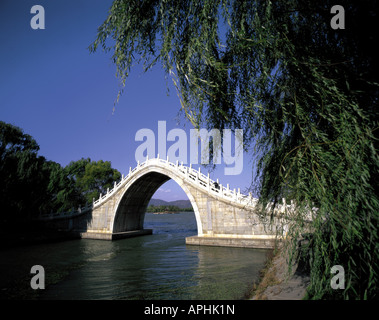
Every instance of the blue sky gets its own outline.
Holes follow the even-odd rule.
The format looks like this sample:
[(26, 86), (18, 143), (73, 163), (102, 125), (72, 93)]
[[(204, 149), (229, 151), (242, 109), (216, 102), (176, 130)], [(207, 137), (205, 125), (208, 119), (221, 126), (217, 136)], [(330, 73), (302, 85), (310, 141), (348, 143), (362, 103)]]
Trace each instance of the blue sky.
[[(130, 167), (136, 167), (135, 154), (136, 149), (142, 142), (135, 141), (135, 135), (138, 130), (145, 128), (153, 130), (157, 136), (158, 121), (166, 121), (168, 131), (174, 128), (183, 128), (187, 134), (192, 127), (183, 116), (179, 117), (180, 103), (170, 78), (166, 81), (164, 72), (158, 65), (152, 70), (144, 74), (140, 66), (135, 66), (126, 82), (126, 87), (113, 114), (113, 105), (119, 89), (119, 82), (115, 75), (116, 69), (111, 60), (111, 54), (99, 51), (91, 55), (87, 47), (95, 40), (98, 26), (106, 19), (112, 0), (78, 0), (74, 1), (54, 0), (0, 0), (0, 120), (16, 125), (35, 138), (40, 147), (39, 154), (64, 166), (71, 161), (89, 157), (93, 160), (102, 160), (111, 161), (113, 167), (126, 174)], [(210, 175), (212, 179), (219, 178), (221, 183), (225, 185), (229, 183), (231, 188), (239, 188), (243, 191), (250, 187), (252, 180), (252, 164), (249, 156), (245, 154), (243, 172), (238, 175), (224, 175), (224, 164), (218, 165)], [(158, 190), (154, 197), (169, 201), (187, 198), (176, 182), (169, 181)], [(44, 6), (45, 12), (45, 30), (33, 30), (29, 24), (33, 16), (29, 10), (36, 4)], [(207, 169), (202, 167), (202, 172), (206, 173)], [(167, 83), (170, 90), (168, 96)]]

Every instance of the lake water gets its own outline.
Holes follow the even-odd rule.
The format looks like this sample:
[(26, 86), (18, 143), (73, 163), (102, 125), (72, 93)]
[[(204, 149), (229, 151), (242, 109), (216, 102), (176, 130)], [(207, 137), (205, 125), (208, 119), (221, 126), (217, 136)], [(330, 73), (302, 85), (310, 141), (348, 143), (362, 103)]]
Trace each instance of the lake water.
[[(1, 251), (0, 286), (3, 296), (8, 294), (17, 298), (23, 298), (14, 291), (19, 287), (23, 290), (32, 291), (35, 299), (173, 299), (202, 299), (242, 299), (256, 281), (267, 257), (268, 250), (201, 246), (190, 246), (185, 244), (185, 237), (197, 234), (195, 217), (193, 213), (166, 214), (162, 215), (147, 213), (144, 227), (153, 229), (153, 235), (113, 241), (106, 241), (85, 239), (18, 247)], [(45, 269), (47, 287), (43, 290), (33, 290), (29, 288), (32, 275), (29, 271), (33, 265), (42, 265)]]

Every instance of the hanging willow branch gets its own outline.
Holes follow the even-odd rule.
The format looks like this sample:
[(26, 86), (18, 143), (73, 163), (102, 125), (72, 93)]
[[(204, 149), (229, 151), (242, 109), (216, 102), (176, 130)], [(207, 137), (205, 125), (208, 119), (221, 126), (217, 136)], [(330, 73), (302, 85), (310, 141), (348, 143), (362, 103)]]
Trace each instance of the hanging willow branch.
[[(309, 250), (311, 254), (311, 283), (308, 292), (310, 298), (377, 298), (378, 270), (378, 229), (379, 200), (377, 194), (379, 177), (378, 136), (378, 111), (379, 91), (377, 71), (379, 53), (374, 44), (378, 42), (377, 23), (378, 1), (363, 2), (341, 1), (346, 11), (346, 30), (333, 30), (330, 26), (332, 1), (315, 2), (310, 0), (257, 1), (243, 0), (144, 0), (115, 0), (110, 8), (108, 18), (99, 28), (97, 38), (89, 49), (93, 52), (100, 47), (113, 53), (112, 57), (123, 87), (134, 63), (142, 62), (146, 71), (160, 63), (168, 76), (172, 76), (184, 114), (197, 127), (243, 129), (245, 147), (253, 146), (258, 157), (256, 182), (259, 188), (260, 202), (264, 205), (272, 201), (277, 204), (283, 196), (298, 203), (297, 223), (288, 232), (295, 244), (304, 231), (302, 221), (309, 203), (318, 208), (312, 227), (313, 232)], [(334, 264), (344, 265), (346, 278), (346, 290), (330, 289), (330, 269)]]

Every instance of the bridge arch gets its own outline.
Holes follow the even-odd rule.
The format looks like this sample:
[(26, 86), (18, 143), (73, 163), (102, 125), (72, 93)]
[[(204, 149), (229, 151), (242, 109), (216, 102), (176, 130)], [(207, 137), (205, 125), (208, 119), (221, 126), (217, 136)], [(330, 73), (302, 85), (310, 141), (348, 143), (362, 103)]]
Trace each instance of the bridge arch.
[(151, 234), (151, 230), (143, 228), (145, 214), (149, 201), (158, 188), (167, 181), (172, 179), (181, 187), (188, 197), (194, 210), (197, 227), (198, 235), (186, 238), (186, 244), (228, 246), (263, 248), (273, 248), (277, 239), (281, 239), (286, 236), (288, 220), (282, 220), (284, 210), (296, 210), (296, 206), (284, 204), (275, 210), (272, 220), (263, 219), (260, 214), (261, 207), (257, 207), (258, 200), (243, 194), (220, 183), (201, 173), (200, 169), (194, 170), (191, 165), (187, 167), (182, 164), (175, 164), (158, 157), (138, 164), (136, 168), (129, 170), (129, 174), (122, 177), (121, 181), (114, 183), (113, 189), (109, 190), (91, 205), (81, 209), (69, 216), (48, 217), (45, 219), (67, 219), (66, 228), (80, 233), (81, 238), (111, 240), (147, 234)]
[(169, 180), (172, 179), (180, 186), (187, 196), (191, 203), (195, 216), (197, 227), (198, 235), (202, 235), (203, 231), (201, 218), (198, 205), (196, 202), (195, 197), (179, 175), (173, 170), (169, 170), (159, 165), (151, 165), (143, 167), (136, 172), (133, 176), (126, 184), (115, 206), (110, 225), (113, 233), (118, 233), (143, 229), (145, 213), (150, 200), (159, 187)]

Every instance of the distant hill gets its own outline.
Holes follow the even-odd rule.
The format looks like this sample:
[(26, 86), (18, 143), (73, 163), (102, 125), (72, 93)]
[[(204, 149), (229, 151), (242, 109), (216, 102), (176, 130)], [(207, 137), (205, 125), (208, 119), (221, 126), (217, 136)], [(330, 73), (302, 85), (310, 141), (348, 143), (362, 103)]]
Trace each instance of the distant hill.
[(157, 199), (151, 199), (149, 202), (148, 206), (152, 205), (156, 206), (167, 205), (169, 202), (163, 200)]
[(151, 199), (148, 206), (152, 205), (156, 206), (169, 205), (175, 206), (181, 208), (191, 208), (192, 206), (190, 200), (182, 200), (170, 201), (166, 201), (159, 199)]

